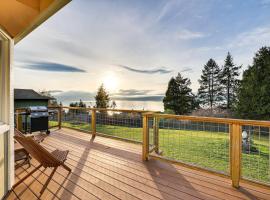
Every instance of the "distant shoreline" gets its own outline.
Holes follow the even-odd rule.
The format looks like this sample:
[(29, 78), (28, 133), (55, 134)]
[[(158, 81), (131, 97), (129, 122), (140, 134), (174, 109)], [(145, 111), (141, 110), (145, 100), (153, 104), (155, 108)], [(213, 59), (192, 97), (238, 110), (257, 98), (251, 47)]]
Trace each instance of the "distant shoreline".
[[(123, 100), (115, 100), (117, 107), (115, 108), (124, 109), (128, 109), (145, 110), (164, 111), (163, 104), (163, 102), (161, 101), (146, 101), (148, 100), (142, 101)], [(69, 106), (70, 103), (79, 102), (79, 100), (72, 101), (66, 100), (67, 101), (62, 101), (58, 100), (58, 102), (61, 102), (63, 106)], [(95, 101), (91, 100), (85, 101), (83, 100), (87, 107), (92, 107), (95, 105)]]

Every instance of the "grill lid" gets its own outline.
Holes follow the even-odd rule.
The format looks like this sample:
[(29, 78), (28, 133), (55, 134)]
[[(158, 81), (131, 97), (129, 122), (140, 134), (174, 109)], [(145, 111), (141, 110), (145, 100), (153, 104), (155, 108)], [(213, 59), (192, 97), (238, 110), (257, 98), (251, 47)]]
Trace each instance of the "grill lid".
[(30, 115), (31, 118), (38, 118), (45, 117), (49, 117), (49, 116), (48, 112), (32, 112)]
[(48, 112), (48, 108), (45, 106), (31, 106), (28, 108), (29, 112)]

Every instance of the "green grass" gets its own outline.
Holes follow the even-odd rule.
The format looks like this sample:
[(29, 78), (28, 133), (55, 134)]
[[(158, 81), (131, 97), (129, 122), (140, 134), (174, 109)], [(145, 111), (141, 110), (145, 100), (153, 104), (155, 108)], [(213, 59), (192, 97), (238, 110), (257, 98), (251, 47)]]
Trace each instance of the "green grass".
[[(162, 155), (168, 158), (196, 165), (205, 168), (226, 173), (229, 174), (229, 134), (221, 132), (198, 131), (180, 130), (159, 129), (159, 139), (160, 149), (163, 153)], [(270, 184), (269, 170), (269, 137), (253, 137), (252, 140), (254, 142), (253, 146), (258, 150), (258, 152), (247, 154), (242, 152), (242, 176), (251, 179), (263, 182)], [(142, 128), (132, 128), (120, 126), (104, 125), (96, 125), (97, 132), (98, 132), (112, 136), (114, 136), (140, 142), (142, 141)], [(87, 131), (91, 131), (91, 125), (86, 123), (71, 123), (63, 122), (61, 126)], [(56, 122), (51, 122), (52, 126)], [(149, 141), (152, 141), (151, 137)]]

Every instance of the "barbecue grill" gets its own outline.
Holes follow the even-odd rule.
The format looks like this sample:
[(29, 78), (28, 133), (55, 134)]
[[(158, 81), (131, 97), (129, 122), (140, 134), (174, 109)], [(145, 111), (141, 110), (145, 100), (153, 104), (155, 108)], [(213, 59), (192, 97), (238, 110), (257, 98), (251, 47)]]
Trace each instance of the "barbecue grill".
[[(48, 108), (45, 106), (31, 106), (27, 108), (25, 114), (25, 132), (27, 129), (30, 133), (38, 131), (46, 131), (47, 135), (48, 134), (50, 133), (49, 128), (49, 115)], [(30, 127), (27, 127), (28, 126)]]

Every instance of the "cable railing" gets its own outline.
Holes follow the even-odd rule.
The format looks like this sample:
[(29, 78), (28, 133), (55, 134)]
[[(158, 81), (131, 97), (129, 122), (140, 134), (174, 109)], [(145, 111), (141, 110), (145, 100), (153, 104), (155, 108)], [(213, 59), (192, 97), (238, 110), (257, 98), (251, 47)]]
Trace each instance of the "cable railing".
[(138, 111), (124, 110), (114, 110), (106, 111), (98, 109), (95, 109), (96, 119), (96, 132), (103, 135), (110, 136), (117, 138), (125, 139), (130, 141), (137, 142), (142, 142), (142, 113), (141, 111), (137, 112)]
[(61, 108), (59, 107), (51, 107), (50, 109), (49, 120), (48, 118), (49, 122), (49, 126), (50, 130), (52, 128), (59, 127), (59, 124), (61, 120), (60, 119), (61, 115), (60, 111), (61, 113)]
[(79, 108), (67, 107), (63, 107), (61, 110), (61, 126), (64, 127), (80, 130), (86, 132), (91, 132), (92, 130), (92, 124), (91, 126), (92, 119), (91, 121), (92, 115), (91, 110), (89, 110), (85, 108)]
[(247, 125), (243, 125), (242, 128), (242, 155), (241, 153), (242, 163), (241, 167), (242, 173), (242, 177), (249, 180), (270, 184), (270, 139), (269, 134), (270, 128), (265, 126)]
[(270, 186), (270, 121), (264, 121), (244, 120), (224, 118), (202, 117), (175, 115), (161, 114), (157, 112), (144, 111), (140, 110), (106, 109), (70, 107), (56, 107), (48, 109), (54, 110), (53, 114), (49, 116), (49, 123), (50, 127), (64, 127), (86, 132), (91, 134), (115, 138), (131, 142), (142, 143), (142, 160), (154, 159), (158, 159), (213, 173), (219, 175), (231, 178), (233, 187), (239, 187), (240, 181), (249, 181)]
[(158, 128), (158, 133), (157, 135), (159, 143), (156, 152), (159, 152), (159, 155), (169, 159), (181, 161), (185, 163), (211, 170), (226, 174), (229, 174), (229, 146), (230, 141), (229, 130), (229, 126), (226, 124), (206, 122), (194, 121), (183, 120), (167, 119), (159, 119)]
[(59, 120), (51, 120), (50, 123), (58, 123), (59, 128), (62, 127), (70, 128), (103, 136), (117, 138), (133, 142), (142, 142), (142, 114), (146, 111), (115, 109), (89, 108), (72, 107), (61, 107), (61, 109), (57, 112), (62, 114), (59, 117), (57, 114)]
[(270, 141), (269, 136), (270, 122), (266, 121), (240, 120), (236, 119), (218, 118), (172, 115), (153, 113), (145, 113), (143, 116), (144, 127), (143, 132), (143, 160), (148, 160), (149, 158), (165, 160), (171, 162), (214, 173), (215, 174), (230, 177), (234, 187), (239, 187), (239, 183), (246, 180), (270, 186)]

